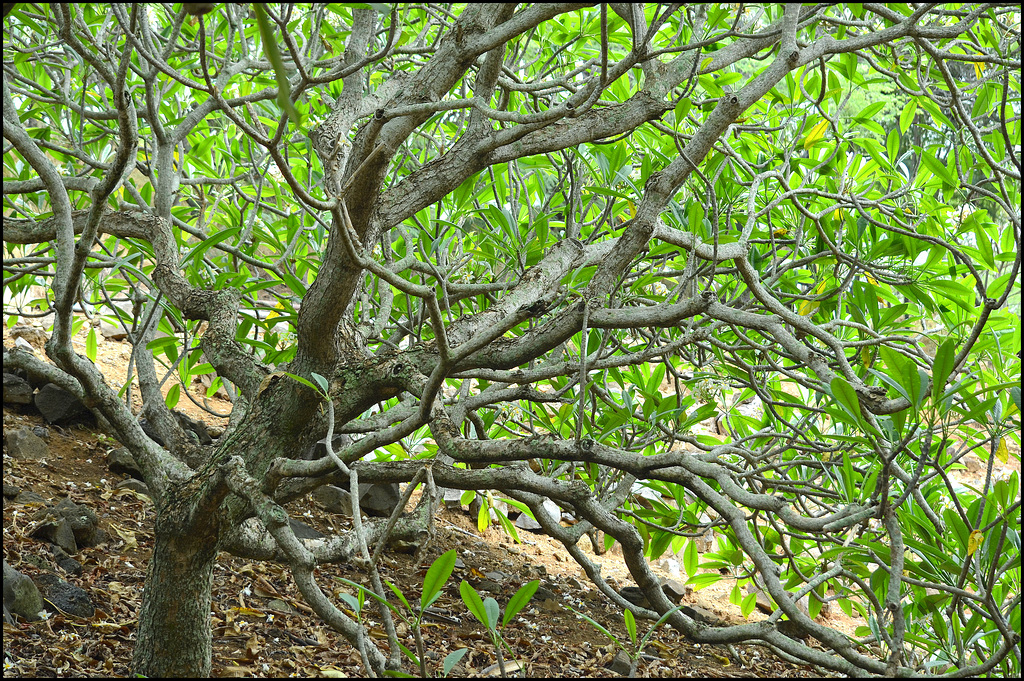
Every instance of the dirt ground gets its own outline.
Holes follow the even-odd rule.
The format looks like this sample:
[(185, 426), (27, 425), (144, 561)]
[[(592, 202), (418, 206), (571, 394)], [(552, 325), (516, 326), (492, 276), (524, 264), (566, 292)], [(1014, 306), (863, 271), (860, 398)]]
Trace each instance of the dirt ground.
[[(492, 594), (503, 606), (523, 583), (536, 578), (562, 600), (529, 604), (502, 634), (527, 676), (619, 676), (607, 667), (617, 650), (603, 634), (562, 606), (569, 605), (597, 620), (629, 646), (621, 612), (607, 603), (561, 546), (549, 537), (521, 531), (519, 545), (493, 525), (480, 535), (469, 516), (454, 509), (440, 512), (436, 539), (423, 563), (414, 566), (411, 555), (386, 553), (380, 570), (414, 602), (428, 565), (440, 553), (455, 547), (461, 560), (437, 605), (437, 617), (423, 625), (430, 671), (438, 676), (444, 655), (463, 646), (471, 650), (452, 675), (496, 675), (494, 647), (460, 600), (458, 586), (464, 578), (474, 585), (498, 577), (499, 589)], [(152, 543), (153, 506), (148, 497), (114, 487), (118, 481), (104, 466), (105, 454), (119, 444), (90, 428), (49, 426), (50, 457), (40, 462), (15, 461), (4, 455), (4, 481), (54, 500), (67, 496), (96, 510), (108, 540), (75, 556), (85, 566), (81, 577), (66, 577), (87, 590), (98, 610), (89, 622), (58, 614), (43, 622), (4, 626), (5, 676), (128, 676), (137, 613)], [(362, 675), (358, 653), (341, 637), (320, 623), (302, 601), (286, 568), (274, 564), (250, 562), (221, 553), (214, 583), (214, 676)], [(637, 671), (640, 676), (670, 677), (683, 676), (821, 676), (825, 670), (786, 662), (760, 646), (701, 646), (666, 627), (655, 634)], [(49, 546), (22, 534), (33, 509), (4, 501), (4, 556), (12, 566), (31, 574), (30, 554), (48, 556)], [(683, 598), (685, 603), (700, 606), (729, 622), (744, 621), (739, 609), (728, 601), (733, 582), (727, 579)], [(199, 383), (188, 387), (196, 403), (183, 397), (176, 408), (210, 425), (224, 426), (231, 403), (216, 397), (208, 398)], [(131, 348), (126, 342), (99, 340), (96, 363), (112, 385), (120, 387)], [(289, 506), (289, 513), (324, 532), (348, 530), (351, 520), (327, 513), (309, 500)], [(618, 551), (594, 557), (587, 540), (585, 550), (617, 587), (633, 584)], [(363, 575), (344, 565), (320, 566), (317, 577), (324, 590), (337, 594), (348, 589), (334, 578), (341, 576), (359, 581)], [(862, 623), (834, 607), (818, 621), (849, 635)], [(4, 429), (45, 425), (40, 416), (4, 408)], [(375, 609), (363, 612), (379, 645), (387, 646)], [(985, 474), (979, 460), (962, 474), (967, 482)], [(85, 355), (87, 326), (75, 338), (75, 348)], [(413, 647), (412, 632), (403, 624), (398, 629), (406, 645)], [(653, 566), (661, 576), (670, 577), (661, 560)], [(757, 621), (766, 617), (756, 609), (748, 620)], [(1009, 460), (1019, 473), (1019, 454)], [(4, 344), (10, 346), (9, 329), (4, 329)], [(173, 376), (163, 386), (165, 393), (176, 380)]]

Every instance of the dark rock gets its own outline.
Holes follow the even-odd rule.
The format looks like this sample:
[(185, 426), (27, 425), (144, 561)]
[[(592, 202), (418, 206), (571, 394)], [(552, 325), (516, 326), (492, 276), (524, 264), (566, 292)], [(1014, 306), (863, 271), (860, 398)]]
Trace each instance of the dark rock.
[(115, 449), (108, 453), (106, 462), (109, 470), (113, 473), (120, 475), (128, 475), (141, 480), (143, 476), (134, 459), (128, 449), (124, 447)]
[(58, 503), (54, 510), (59, 515), (67, 520), (74, 534), (76, 543), (80, 546), (95, 546), (101, 539), (98, 526), (98, 518), (95, 512), (87, 506), (75, 503), (67, 497)]
[(649, 602), (646, 596), (640, 588), (633, 586), (626, 586), (619, 590), (619, 595), (632, 604), (644, 608), (650, 608)]
[(34, 524), (27, 529), (28, 536), (45, 540), (58, 546), (69, 554), (75, 554), (78, 550), (73, 531), (69, 522), (65, 519), (56, 515), (51, 508), (42, 508), (34, 515)]
[(213, 441), (209, 433), (205, 424), (201, 421), (196, 420), (181, 412), (175, 411), (174, 414), (182, 428), (188, 433), (190, 432), (196, 435), (199, 444), (204, 446), (211, 445)]
[(28, 381), (14, 374), (3, 372), (3, 402), (6, 404), (32, 404), (33, 389)]
[(5, 441), (9, 455), (14, 459), (25, 460), (39, 460), (45, 458), (49, 451), (45, 442), (31, 431), (28, 427), (24, 426), (15, 430), (9, 431), (5, 434)]
[(780, 620), (775, 623), (778, 631), (789, 638), (808, 644), (808, 636), (798, 624), (790, 620)]
[(37, 576), (34, 580), (41, 594), (57, 611), (82, 618), (91, 618), (95, 613), (94, 607), (87, 593), (81, 588), (65, 581), (51, 573), (43, 573)]
[(478, 591), (494, 594), (502, 594), (502, 589), (501, 584), (495, 581), (488, 579), (483, 579), (475, 586)]
[(3, 485), (3, 496), (11, 498), (17, 497), (19, 493), (20, 494), (22, 490), (15, 485), (4, 482)]
[(29, 621), (36, 621), (40, 619), (44, 609), (44, 604), (38, 589), (31, 579), (10, 566), (4, 560), (3, 565), (3, 598), (5, 617), (10, 621), (10, 613), (17, 614)]
[(699, 623), (711, 626), (723, 626), (724, 623), (711, 612), (698, 606), (684, 606), (678, 611)]
[(23, 490), (14, 500), (15, 503), (22, 504), (45, 504), (46, 500), (40, 495), (30, 490)]
[(52, 383), (48, 383), (35, 394), (34, 401), (36, 407), (48, 422), (54, 424), (65, 424), (87, 419), (92, 415), (85, 406), (75, 395)]
[(398, 483), (373, 483), (364, 488), (364, 484), (360, 484), (360, 510), (371, 516), (389, 517), (397, 507), (401, 499), (401, 492)]
[(541, 601), (545, 601), (549, 600), (557, 602), (559, 600), (557, 595), (550, 589), (544, 586), (539, 586), (536, 592), (535, 592), (533, 600)]
[(308, 525), (300, 521), (294, 519), (290, 519), (289, 523), (293, 532), (298, 539), (317, 539), (324, 538), (325, 535)]
[(70, 574), (81, 575), (83, 568), (82, 564), (70, 556), (59, 547), (54, 545), (51, 549), (56, 563), (61, 569)]
[(10, 337), (16, 339), (23, 339), (32, 346), (43, 347), (47, 341), (48, 337), (45, 332), (31, 325), (17, 325), (10, 330)]
[(32, 432), (39, 437), (44, 440), (48, 440), (50, 435), (50, 430), (43, 426), (36, 426), (32, 428)]
[[(207, 430), (205, 424), (200, 421), (195, 420), (183, 413), (174, 410), (173, 413), (180, 426), (185, 433), (194, 435), (193, 439), (194, 443), (205, 446), (212, 444), (213, 440)], [(141, 427), (148, 437), (161, 446), (165, 446), (165, 442), (150, 422), (145, 417), (138, 420)]]

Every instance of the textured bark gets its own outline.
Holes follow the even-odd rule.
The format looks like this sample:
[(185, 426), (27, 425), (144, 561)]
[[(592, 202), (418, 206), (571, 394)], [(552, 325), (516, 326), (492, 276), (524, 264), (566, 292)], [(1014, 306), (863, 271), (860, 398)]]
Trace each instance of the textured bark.
[(146, 585), (139, 614), (138, 641), (134, 650), (133, 672), (153, 678), (208, 677), (211, 671), (212, 637), (210, 620), (212, 576), (217, 550), (217, 520), (215, 515), (196, 514), (189, 506), (195, 503), (187, 498), (168, 504), (158, 513), (155, 528), (154, 550), (149, 562)]

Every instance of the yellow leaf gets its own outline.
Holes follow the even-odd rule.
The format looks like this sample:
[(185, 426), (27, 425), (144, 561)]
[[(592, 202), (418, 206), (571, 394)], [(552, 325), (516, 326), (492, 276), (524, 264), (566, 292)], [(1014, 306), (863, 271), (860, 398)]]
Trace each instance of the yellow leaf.
[(790, 230), (786, 227), (779, 227), (773, 231), (773, 235), (777, 237), (784, 237), (788, 235)]
[(986, 65), (984, 62), (972, 62), (974, 67), (977, 79), (980, 80), (983, 78), (983, 73), (985, 69)]
[(1000, 438), (995, 454), (998, 460), (1004, 464), (1008, 463), (1008, 457), (1009, 455), (1007, 446), (1004, 438)]
[(807, 149), (818, 141), (823, 138), (824, 133), (828, 126), (828, 120), (823, 120), (814, 126), (805, 138), (803, 145), (804, 149)]
[(872, 351), (870, 347), (864, 347), (861, 352), (861, 357), (862, 363), (865, 368), (869, 368), (871, 366), (873, 359), (873, 355)]
[(865, 277), (867, 282), (873, 285), (878, 285), (877, 281), (871, 274), (865, 273)]
[[(817, 310), (820, 305), (820, 301), (812, 300), (803, 300), (798, 308), (798, 313), (802, 316), (808, 316)], [(822, 280), (815, 288), (812, 293), (814, 295), (820, 295), (825, 289), (827, 284), (827, 280)]]
[(984, 540), (984, 536), (982, 532), (976, 529), (971, 532), (969, 537), (968, 548), (968, 554), (973, 555), (982, 544)]
[(798, 314), (802, 316), (808, 316), (817, 310), (820, 305), (819, 301), (805, 300), (800, 303), (798, 310)]

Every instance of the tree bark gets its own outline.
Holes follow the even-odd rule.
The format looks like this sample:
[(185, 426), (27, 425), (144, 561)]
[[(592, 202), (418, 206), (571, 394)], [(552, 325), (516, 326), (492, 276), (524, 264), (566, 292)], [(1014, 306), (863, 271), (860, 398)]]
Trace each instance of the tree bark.
[[(152, 678), (195, 677), (210, 677), (212, 649), (211, 614), (212, 575), (218, 548), (218, 523), (215, 515), (196, 514), (194, 498), (183, 497), (167, 504), (157, 514), (153, 555), (150, 559), (145, 589), (138, 619), (138, 639), (133, 658), (133, 672)], [(175, 497), (182, 490), (176, 489), (170, 496)]]

